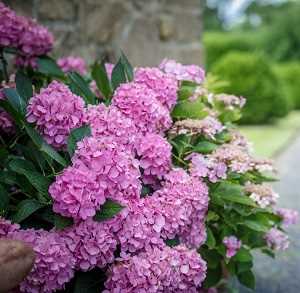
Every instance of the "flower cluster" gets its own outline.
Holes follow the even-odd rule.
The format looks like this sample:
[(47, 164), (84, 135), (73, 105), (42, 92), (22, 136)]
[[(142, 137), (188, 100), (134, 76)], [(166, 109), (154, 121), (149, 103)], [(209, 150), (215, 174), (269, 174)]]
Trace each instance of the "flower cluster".
[(68, 73), (66, 72), (76, 71), (82, 75), (86, 74), (87, 72), (86, 64), (84, 60), (80, 57), (70, 56), (66, 57), (58, 58), (57, 63), (62, 70), (63, 72)]
[(73, 94), (67, 86), (54, 80), (47, 88), (42, 89), (40, 93), (33, 96), (29, 101), (27, 109), (27, 121), (31, 123), (35, 123), (37, 128), (47, 142), (56, 148), (61, 149), (65, 147), (67, 138), (71, 131), (73, 129), (81, 126), (84, 120), (84, 102), (82, 98)]
[(127, 117), (133, 120), (137, 128), (140, 132), (144, 134), (148, 132), (155, 133), (161, 133), (170, 128), (171, 126), (171, 120), (169, 111), (159, 102), (157, 94), (153, 90), (142, 84), (131, 82), (132, 83), (123, 84), (118, 87), (113, 97), (112, 101), (112, 105), (116, 107)]
[(168, 74), (164, 73), (157, 68), (138, 68), (134, 74), (134, 82), (139, 83), (146, 85), (151, 89), (157, 94), (157, 98), (161, 103), (164, 106), (171, 110), (176, 103), (177, 99), (178, 82), (174, 77)]
[(299, 213), (295, 210), (284, 208), (277, 208), (275, 211), (277, 215), (279, 215), (282, 219), (283, 225), (286, 227), (292, 225), (297, 224), (299, 220)]
[(122, 292), (126, 293), (133, 292), (183, 292), (198, 292), (197, 288), (199, 288), (205, 277), (206, 265), (197, 252), (193, 250), (189, 250), (182, 246), (178, 246), (172, 249), (168, 247), (156, 247), (138, 255), (127, 259), (121, 259), (119, 263), (113, 267), (105, 284), (107, 289), (104, 293), (115, 292)]
[(250, 198), (255, 202), (262, 208), (271, 207), (275, 205), (279, 196), (276, 192), (273, 191), (272, 187), (266, 184), (255, 184), (247, 182), (245, 186), (245, 192), (248, 193)]
[(243, 97), (238, 97), (233, 95), (219, 94), (213, 96), (213, 101), (215, 102), (219, 102), (223, 103), (226, 108), (232, 110), (236, 107), (241, 108), (243, 108), (246, 102), (246, 99)]
[(27, 230), (19, 230), (8, 234), (7, 237), (11, 239), (24, 241), (26, 243), (32, 246), (36, 256), (34, 267), (24, 281), (20, 285), (20, 292), (52, 292), (64, 288), (65, 284), (71, 280), (74, 275), (74, 269), (75, 261), (74, 257), (66, 246), (65, 242), (62, 237), (61, 238), (57, 232), (50, 232), (43, 230), (37, 230), (29, 229)]
[(265, 239), (267, 244), (269, 248), (276, 250), (285, 250), (288, 248), (289, 244), (289, 239), (287, 235), (283, 232), (282, 231), (277, 229), (278, 228), (273, 228), (265, 235)]
[(205, 72), (201, 67), (194, 65), (183, 65), (179, 63), (174, 60), (164, 59), (159, 66), (160, 69), (164, 72), (174, 76), (178, 81), (187, 80), (192, 81), (198, 83), (202, 83), (205, 77)]
[(192, 135), (202, 135), (210, 139), (214, 139), (216, 134), (220, 133), (224, 130), (224, 126), (216, 119), (214, 117), (208, 116), (207, 117), (201, 120), (191, 119), (180, 120), (174, 123), (172, 127), (169, 131), (169, 134), (171, 137), (183, 134)]
[(226, 247), (226, 257), (229, 258), (233, 257), (241, 247), (242, 244), (240, 240), (239, 240), (234, 236), (227, 236), (229, 237), (224, 237), (223, 242), (223, 243)]
[(51, 51), (54, 42), (53, 35), (44, 27), (38, 24), (34, 21), (21, 16), (16, 15), (14, 11), (11, 10), (2, 3), (0, 3), (0, 46), (2, 47), (6, 46), (16, 48), (20, 54), (17, 59), (16, 62), (18, 65), (36, 67), (35, 57), (46, 54)]
[(9, 221), (10, 220), (5, 220), (4, 218), (0, 217), (0, 238), (2, 237), (6, 237), (7, 235), (11, 233), (19, 230), (20, 228), (21, 227), (17, 224), (14, 224)]

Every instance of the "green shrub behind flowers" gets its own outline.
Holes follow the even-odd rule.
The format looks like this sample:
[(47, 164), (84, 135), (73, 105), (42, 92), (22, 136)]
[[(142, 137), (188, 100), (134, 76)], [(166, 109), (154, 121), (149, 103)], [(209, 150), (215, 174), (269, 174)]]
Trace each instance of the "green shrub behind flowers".
[[(244, 97), (210, 93), (203, 69), (195, 65), (186, 66), (171, 60), (165, 60), (156, 68), (133, 68), (122, 53), (116, 65), (94, 62), (90, 72), (73, 58), (56, 61), (47, 56), (34, 56), (34, 66), (17, 68), (15, 78), (2, 82), (0, 103), (2, 124), (1, 132), (0, 165), (1, 200), (0, 237), (23, 240), (33, 246), (36, 253), (36, 262), (32, 271), (19, 287), (22, 292), (102, 292), (204, 292), (217, 290), (229, 276), (236, 277), (244, 285), (253, 289), (255, 285), (252, 252), (255, 248), (273, 257), (276, 250), (287, 249), (288, 241), (284, 231), (285, 226), (296, 221), (296, 212), (275, 208), (277, 195), (266, 182), (272, 181), (275, 171), (270, 161), (253, 158), (248, 141), (235, 129), (234, 122), (241, 118), (241, 110), (245, 103)], [(5, 53), (18, 51), (0, 48)]]

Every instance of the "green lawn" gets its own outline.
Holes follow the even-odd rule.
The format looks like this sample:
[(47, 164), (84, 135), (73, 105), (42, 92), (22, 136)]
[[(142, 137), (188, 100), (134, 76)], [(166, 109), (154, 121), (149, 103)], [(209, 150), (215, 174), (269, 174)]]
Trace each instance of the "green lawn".
[(300, 128), (300, 111), (293, 111), (286, 117), (277, 121), (273, 124), (268, 125), (248, 126), (241, 126), (239, 127), (241, 131), (249, 140), (253, 142), (254, 151), (256, 155), (269, 158), (274, 156), (285, 147), (286, 147), (295, 135)]

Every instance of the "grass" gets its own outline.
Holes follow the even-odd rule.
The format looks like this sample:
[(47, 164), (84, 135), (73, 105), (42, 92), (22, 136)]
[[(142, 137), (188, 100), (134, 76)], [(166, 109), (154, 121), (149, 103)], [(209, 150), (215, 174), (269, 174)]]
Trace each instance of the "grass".
[(300, 111), (293, 111), (286, 117), (278, 120), (273, 124), (268, 125), (246, 126), (240, 126), (241, 131), (252, 143), (253, 141), (254, 152), (257, 156), (270, 158), (275, 156), (280, 151), (287, 146), (298, 130), (300, 130)]

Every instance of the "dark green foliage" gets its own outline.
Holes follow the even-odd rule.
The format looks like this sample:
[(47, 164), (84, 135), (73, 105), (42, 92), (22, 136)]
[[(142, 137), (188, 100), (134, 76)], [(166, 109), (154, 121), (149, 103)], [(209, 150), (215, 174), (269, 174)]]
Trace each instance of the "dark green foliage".
[(259, 54), (239, 52), (231, 52), (220, 59), (212, 68), (212, 72), (230, 83), (226, 88), (220, 90), (231, 94), (244, 96), (247, 100), (246, 106), (244, 108), (241, 123), (254, 124), (258, 124), (268, 122), (271, 118), (285, 115), (290, 111), (290, 106), (284, 95), (281, 93), (281, 89), (277, 77), (272, 70), (271, 66), (265, 55)]

